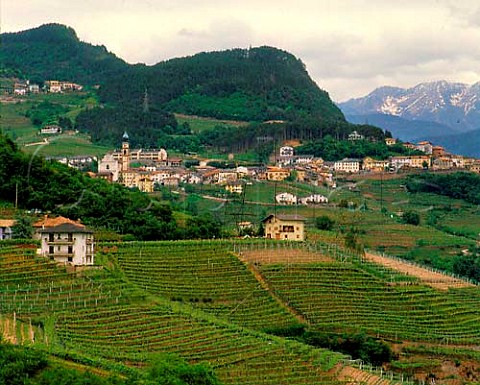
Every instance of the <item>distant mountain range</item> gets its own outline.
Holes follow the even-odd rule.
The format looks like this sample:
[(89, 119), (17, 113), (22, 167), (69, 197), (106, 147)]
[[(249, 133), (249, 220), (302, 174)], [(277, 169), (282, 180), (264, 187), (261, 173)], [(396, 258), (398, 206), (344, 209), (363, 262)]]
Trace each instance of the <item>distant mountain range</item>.
[[(404, 140), (415, 141), (413, 140), (427, 139), (439, 144), (444, 140), (448, 150), (453, 151), (453, 142), (457, 152), (480, 157), (480, 149), (472, 148), (470, 138), (476, 134), (480, 128), (480, 82), (470, 85), (459, 83), (451, 83), (444, 81), (423, 83), (407, 89), (386, 86), (378, 88), (366, 96), (361, 98), (351, 99), (338, 105), (351, 123), (369, 123), (391, 131), (394, 136)], [(435, 142), (436, 137), (440, 138)]]

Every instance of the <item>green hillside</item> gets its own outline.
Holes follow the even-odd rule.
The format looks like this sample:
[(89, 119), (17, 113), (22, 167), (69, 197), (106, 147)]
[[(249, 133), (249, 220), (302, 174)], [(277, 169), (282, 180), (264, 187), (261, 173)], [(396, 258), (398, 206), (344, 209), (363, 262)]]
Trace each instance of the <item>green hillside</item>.
[[(168, 144), (172, 150), (179, 152), (201, 152), (212, 148), (218, 152), (246, 152), (252, 149), (260, 153), (268, 153), (269, 149), (259, 148), (267, 142), (295, 139), (306, 141), (322, 138), (327, 135), (345, 139), (352, 130), (380, 139), (385, 135), (381, 129), (365, 125), (357, 127), (347, 122), (342, 113), (329, 97), (310, 77), (302, 61), (286, 51), (268, 46), (212, 52), (204, 52), (188, 57), (172, 59), (152, 66), (127, 64), (110, 53), (102, 46), (94, 46), (80, 41), (73, 29), (59, 24), (48, 24), (29, 30), (1, 35), (0, 74), (10, 85), (14, 77), (28, 79), (39, 84), (50, 79), (74, 81), (84, 85), (102, 85), (98, 91), (101, 105), (96, 108), (89, 108), (75, 113), (75, 128), (90, 135), (95, 144), (115, 146), (124, 129), (128, 130), (134, 145), (146, 147), (156, 147)], [(217, 127), (198, 134), (187, 124), (178, 125), (172, 113), (198, 116), (245, 123)]]
[(59, 24), (47, 24), (36, 28), (15, 33), (4, 33), (0, 36), (2, 48), (0, 52), (0, 70), (3, 77), (15, 77), (31, 79), (35, 83), (53, 79), (77, 82), (84, 85), (90, 85), (102, 83), (108, 78), (126, 69), (128, 65), (111, 53), (103, 46), (95, 46), (80, 41), (73, 29)]

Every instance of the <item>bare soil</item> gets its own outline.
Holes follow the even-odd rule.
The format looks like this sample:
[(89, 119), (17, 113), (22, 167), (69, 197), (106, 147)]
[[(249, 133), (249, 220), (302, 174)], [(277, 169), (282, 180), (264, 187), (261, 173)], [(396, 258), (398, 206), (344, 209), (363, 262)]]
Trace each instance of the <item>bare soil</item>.
[(261, 264), (293, 263), (304, 263), (327, 262), (331, 262), (335, 260), (328, 256), (299, 249), (289, 249), (271, 250), (267, 249), (265, 250), (245, 251), (240, 255), (240, 259), (245, 262)]
[(417, 266), (408, 263), (371, 253), (365, 253), (365, 259), (367, 260), (384, 266), (408, 275), (413, 276), (421, 280), (421, 282), (434, 288), (440, 290), (447, 290), (450, 288), (474, 287), (475, 285), (463, 280)]

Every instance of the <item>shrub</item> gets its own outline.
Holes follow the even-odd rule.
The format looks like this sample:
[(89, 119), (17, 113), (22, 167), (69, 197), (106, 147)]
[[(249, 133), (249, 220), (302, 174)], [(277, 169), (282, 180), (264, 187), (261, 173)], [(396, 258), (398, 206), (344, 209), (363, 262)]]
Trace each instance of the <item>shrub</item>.
[(335, 221), (329, 217), (325, 215), (323, 215), (316, 218), (315, 225), (317, 229), (331, 231), (335, 223)]
[(405, 211), (402, 216), (402, 221), (407, 224), (415, 225), (416, 226), (420, 224), (420, 216), (417, 212), (413, 211)]

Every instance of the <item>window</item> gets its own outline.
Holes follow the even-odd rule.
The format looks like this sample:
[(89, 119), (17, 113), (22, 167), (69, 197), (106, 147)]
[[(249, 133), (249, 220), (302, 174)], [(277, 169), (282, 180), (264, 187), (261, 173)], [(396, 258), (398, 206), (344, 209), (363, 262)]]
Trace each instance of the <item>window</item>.
[(73, 247), (72, 246), (68, 246), (68, 254), (73, 254)]
[(49, 246), (49, 254), (54, 254), (54, 246)]
[(282, 232), (294, 232), (294, 226), (290, 225), (286, 225), (282, 226)]
[(49, 235), (49, 242), (54, 242), (54, 235), (55, 234), (51, 233)]
[(73, 241), (73, 234), (72, 233), (68, 233), (68, 241), (71, 242)]
[(73, 262), (73, 257), (72, 256), (68, 256), (67, 260), (69, 261), (67, 262)]

